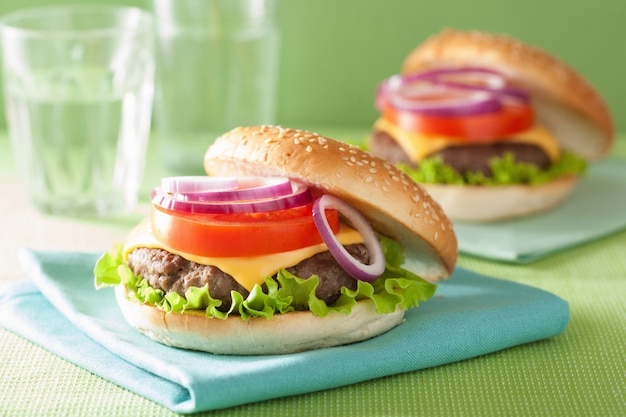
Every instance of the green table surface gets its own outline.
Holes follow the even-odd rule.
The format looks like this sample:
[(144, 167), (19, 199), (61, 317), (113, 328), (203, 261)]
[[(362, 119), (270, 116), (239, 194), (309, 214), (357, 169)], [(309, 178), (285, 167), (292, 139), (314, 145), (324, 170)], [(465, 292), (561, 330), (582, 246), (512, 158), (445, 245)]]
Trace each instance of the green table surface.
[[(626, 230), (600, 240), (585, 244), (528, 265), (506, 264), (460, 255), (458, 264), (473, 271), (537, 287), (552, 292), (570, 303), (571, 321), (564, 334), (550, 339), (519, 346), (485, 356), (434, 368), (392, 376), (331, 390), (284, 398), (201, 414), (215, 416), (502, 416), (625, 416), (626, 409)], [(0, 328), (0, 416), (171, 416), (172, 412), (65, 361), (10, 332)], [(145, 213), (145, 205), (127, 217), (106, 222), (65, 219), (41, 215), (28, 205), (22, 181), (17, 174), (11, 157), (9, 142), (4, 131), (0, 136), (0, 183), (4, 192), (0, 206), (0, 287), (28, 278), (16, 258), (20, 248), (97, 251), (107, 249), (112, 241), (123, 238), (130, 226)], [(360, 140), (366, 133), (366, 129), (318, 127), (316, 131), (339, 139)], [(145, 191), (161, 176), (169, 174), (161, 169), (152, 143), (144, 183)], [(615, 156), (626, 158), (626, 138), (619, 138), (614, 151)]]

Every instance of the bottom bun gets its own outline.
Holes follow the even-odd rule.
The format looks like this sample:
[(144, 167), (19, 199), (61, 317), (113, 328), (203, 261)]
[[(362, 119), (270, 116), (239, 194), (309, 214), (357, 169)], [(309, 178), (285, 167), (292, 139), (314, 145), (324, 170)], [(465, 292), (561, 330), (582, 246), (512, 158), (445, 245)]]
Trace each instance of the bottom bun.
[(578, 180), (578, 176), (564, 176), (548, 183), (540, 185), (473, 186), (461, 185), (423, 184), (427, 191), (442, 207), (447, 216), (454, 221), (485, 222), (510, 219), (529, 215), (549, 210), (561, 203), (573, 190)]
[(402, 322), (405, 310), (399, 308), (393, 313), (381, 315), (376, 312), (374, 302), (370, 300), (358, 302), (349, 315), (341, 313), (332, 313), (322, 319), (309, 312), (293, 312), (281, 315), (275, 315), (270, 319), (255, 317), (246, 321), (237, 316), (231, 316), (224, 320), (206, 317), (201, 313), (168, 313), (155, 307), (129, 300), (124, 286), (118, 285), (115, 289), (116, 298), (123, 315), (130, 325), (153, 340), (170, 346), (219, 354), (246, 355), (283, 354), (347, 344), (368, 339), (388, 331)]

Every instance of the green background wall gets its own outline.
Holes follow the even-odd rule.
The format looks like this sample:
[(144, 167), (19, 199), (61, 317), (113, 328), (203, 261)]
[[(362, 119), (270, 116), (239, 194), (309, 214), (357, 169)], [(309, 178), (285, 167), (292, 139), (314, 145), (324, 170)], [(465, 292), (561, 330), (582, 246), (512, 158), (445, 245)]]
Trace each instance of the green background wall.
[[(278, 0), (278, 19), (282, 40), (278, 102), (278, 122), (286, 126), (301, 127), (316, 125), (368, 126), (377, 117), (372, 102), (375, 87), (380, 80), (399, 71), (402, 60), (414, 47), (428, 36), (446, 27), (462, 29), (476, 29), (509, 34), (550, 51), (575, 67), (593, 83), (605, 97), (611, 108), (619, 131), (626, 131), (626, 0), (467, 0), (410, 1), (403, 0)], [(58, 3), (62, 0), (0, 0), (0, 13), (37, 5)], [(103, 2), (144, 6), (147, 0), (109, 0)]]

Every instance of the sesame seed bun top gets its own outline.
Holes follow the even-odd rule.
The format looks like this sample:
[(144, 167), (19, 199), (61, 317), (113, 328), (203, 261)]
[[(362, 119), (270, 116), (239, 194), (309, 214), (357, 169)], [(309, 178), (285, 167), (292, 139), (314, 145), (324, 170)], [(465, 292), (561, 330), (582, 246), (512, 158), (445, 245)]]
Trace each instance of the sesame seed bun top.
[(309, 185), (317, 194), (327, 193), (337, 196), (350, 204), (362, 213), (379, 233), (399, 241), (404, 247), (406, 254), (405, 266), (425, 279), (434, 280), (447, 277), (451, 274), (457, 259), (457, 241), (450, 221), (439, 206), (422, 187), (414, 182), (402, 171), (385, 161), (354, 146), (333, 140), (311, 132), (273, 126), (238, 127), (221, 136), (210, 146), (205, 155), (204, 166), (208, 175), (235, 176), (241, 175), (284, 176)]
[(401, 71), (406, 74), (441, 67), (479, 66), (500, 71), (515, 85), (527, 89), (531, 94), (538, 119), (553, 132), (563, 147), (572, 150), (588, 160), (596, 160), (607, 155), (612, 148), (614, 141), (614, 128), (611, 115), (606, 103), (593, 86), (574, 69), (558, 58), (540, 49), (508, 36), (477, 31), (467, 31), (448, 29), (432, 36), (412, 51), (406, 58)]

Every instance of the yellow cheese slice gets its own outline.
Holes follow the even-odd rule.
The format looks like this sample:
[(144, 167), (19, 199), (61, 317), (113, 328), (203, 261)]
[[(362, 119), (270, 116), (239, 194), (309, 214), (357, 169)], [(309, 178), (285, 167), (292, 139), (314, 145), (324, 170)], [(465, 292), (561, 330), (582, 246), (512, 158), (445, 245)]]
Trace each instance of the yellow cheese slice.
[[(429, 135), (405, 131), (394, 124), (381, 117), (376, 122), (373, 129), (386, 132), (395, 139), (407, 154), (412, 161), (417, 162), (426, 157), (445, 148), (456, 146), (467, 145), (468, 141), (458, 140), (445, 136), (435, 135)], [(525, 131), (517, 133), (510, 138), (506, 138), (507, 142), (520, 143), (535, 145), (543, 149), (553, 163), (560, 158), (560, 147), (557, 140), (548, 130), (541, 126), (536, 125)]]
[[(279, 269), (292, 266), (318, 253), (329, 250), (324, 243), (287, 252), (251, 257), (210, 257), (198, 256), (173, 249), (161, 243), (153, 236), (149, 219), (145, 219), (131, 231), (123, 247), (123, 256), (126, 261), (130, 252), (137, 248), (161, 248), (195, 263), (214, 266), (232, 276), (241, 285), (250, 292), (255, 284), (262, 284), (265, 277), (274, 275)], [(357, 231), (347, 226), (342, 224), (339, 232), (336, 236), (340, 243), (344, 245), (362, 243), (363, 239)]]

